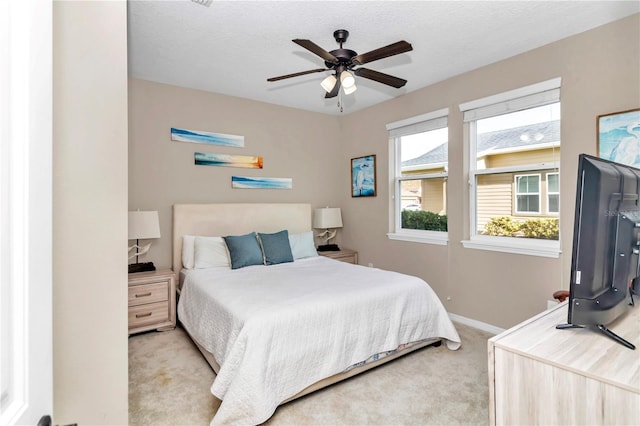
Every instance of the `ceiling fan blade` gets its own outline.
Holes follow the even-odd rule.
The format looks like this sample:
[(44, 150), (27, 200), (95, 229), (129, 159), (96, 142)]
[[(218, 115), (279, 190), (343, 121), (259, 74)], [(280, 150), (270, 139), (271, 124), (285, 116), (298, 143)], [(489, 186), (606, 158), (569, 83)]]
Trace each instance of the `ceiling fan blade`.
[(285, 79), (304, 75), (314, 73), (326, 71), (328, 69), (322, 68), (321, 69), (317, 69), (299, 72), (281, 76), (269, 78), (266, 80), (269, 82), (277, 81)]
[(357, 65), (361, 65), (370, 62), (384, 58), (402, 53), (407, 52), (412, 50), (412, 45), (406, 41), (402, 40), (384, 47), (379, 48), (363, 54), (358, 55), (352, 58), (352, 62)]
[(333, 89), (329, 92), (326, 93), (325, 98), (332, 98), (337, 96), (339, 92), (339, 90), (341, 86), (341, 81), (338, 74), (336, 81), (336, 82)]
[(352, 71), (357, 75), (357, 76), (373, 80), (393, 87), (398, 88), (403, 87), (407, 82), (407, 80), (403, 79), (366, 68), (359, 68)]
[(297, 44), (306, 49), (319, 56), (327, 62), (334, 64), (338, 64), (338, 59), (333, 55), (311, 41), (306, 39), (293, 39), (292, 41)]

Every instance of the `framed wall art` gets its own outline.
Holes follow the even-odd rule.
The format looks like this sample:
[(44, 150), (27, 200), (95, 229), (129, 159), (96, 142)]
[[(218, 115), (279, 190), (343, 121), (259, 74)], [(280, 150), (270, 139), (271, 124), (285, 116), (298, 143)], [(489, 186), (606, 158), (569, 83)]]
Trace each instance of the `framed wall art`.
[(351, 175), (352, 197), (359, 197), (376, 196), (376, 155), (370, 155), (351, 159)]
[(640, 108), (597, 116), (597, 149), (598, 157), (608, 160), (640, 168)]
[(232, 188), (237, 189), (292, 189), (292, 178), (282, 178), (260, 177), (254, 177), (232, 176)]
[(195, 152), (194, 155), (194, 165), (215, 166), (235, 167), (246, 168), (254, 168), (263, 169), (263, 157), (257, 156), (229, 155), (231, 154), (219, 154)]
[(181, 142), (187, 142), (196, 143), (217, 145), (233, 147), (244, 147), (244, 136), (232, 135), (211, 132), (192, 130), (177, 128), (171, 128), (171, 140)]

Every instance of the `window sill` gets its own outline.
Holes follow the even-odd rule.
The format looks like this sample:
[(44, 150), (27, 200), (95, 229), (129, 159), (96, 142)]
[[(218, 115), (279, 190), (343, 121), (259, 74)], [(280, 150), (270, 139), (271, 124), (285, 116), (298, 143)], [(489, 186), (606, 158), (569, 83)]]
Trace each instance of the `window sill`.
[(419, 231), (409, 232), (405, 231), (405, 232), (388, 233), (387, 236), (390, 240), (394, 240), (438, 245), (448, 245), (448, 232), (424, 231)]
[(521, 238), (476, 236), (469, 240), (463, 240), (462, 243), (465, 248), (485, 250), (515, 254), (519, 254), (553, 258), (558, 258), (561, 252), (559, 241), (551, 240), (543, 240), (527, 239)]

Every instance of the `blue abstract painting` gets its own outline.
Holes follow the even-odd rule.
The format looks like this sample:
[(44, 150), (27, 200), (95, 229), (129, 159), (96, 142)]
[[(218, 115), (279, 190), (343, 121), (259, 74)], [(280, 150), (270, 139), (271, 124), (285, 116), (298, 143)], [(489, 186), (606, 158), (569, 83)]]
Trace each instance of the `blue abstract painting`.
[(244, 147), (244, 136), (231, 135), (225, 134), (175, 128), (171, 128), (171, 139), (174, 141), (207, 144), (235, 147)]
[(250, 177), (232, 176), (232, 188), (251, 189), (292, 189), (292, 178), (276, 178), (254, 177)]

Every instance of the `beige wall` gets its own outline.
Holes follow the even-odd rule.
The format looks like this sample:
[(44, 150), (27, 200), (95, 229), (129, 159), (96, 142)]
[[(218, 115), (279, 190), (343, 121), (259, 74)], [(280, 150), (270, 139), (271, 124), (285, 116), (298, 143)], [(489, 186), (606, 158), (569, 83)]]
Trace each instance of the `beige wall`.
[[(346, 245), (359, 249), (359, 262), (419, 275), (432, 285), (450, 312), (497, 326), (508, 327), (544, 309), (554, 290), (568, 287), (573, 225), (573, 217), (578, 153), (596, 154), (596, 115), (634, 108), (640, 106), (640, 15), (636, 15), (453, 78), (342, 118), (342, 158), (346, 158), (376, 153), (378, 161), (378, 197), (370, 199), (354, 199), (344, 196), (341, 202), (346, 222), (351, 224), (342, 232)], [(467, 176), (464, 168), (468, 161), (468, 152), (463, 143), (464, 138), (462, 116), (457, 106), (461, 103), (546, 80), (562, 76), (561, 235), (562, 256), (556, 259), (510, 254), (463, 248), (461, 241), (469, 237)], [(445, 247), (387, 240), (386, 234), (389, 222), (388, 199), (389, 186), (388, 161), (388, 140), (385, 124), (446, 107), (450, 108), (449, 123), (448, 224), (449, 230), (449, 244)], [(343, 171), (342, 181), (348, 180), (348, 175)]]
[[(450, 312), (501, 327), (508, 327), (544, 309), (553, 292), (568, 285), (577, 155), (582, 152), (595, 154), (595, 121), (597, 115), (637, 107), (640, 103), (639, 63), (640, 15), (631, 17), (450, 79), (368, 109), (339, 117), (328, 116), (138, 80), (130, 80), (129, 209), (154, 209), (160, 212), (162, 238), (155, 242), (148, 259), (163, 267), (170, 266), (170, 206), (177, 202), (309, 201), (315, 206), (329, 205), (342, 207), (344, 227), (340, 235), (342, 245), (359, 250), (359, 262), (423, 277), (436, 291)], [(561, 242), (564, 253), (560, 259), (555, 259), (464, 249), (461, 241), (469, 236), (467, 177), (464, 168), (468, 161), (458, 104), (556, 77), (562, 77), (562, 157)], [(449, 166), (447, 207), (449, 228), (449, 246), (429, 245), (390, 240), (386, 237), (389, 227), (388, 123), (436, 110), (449, 107)], [(170, 142), (169, 128), (173, 126), (245, 135), (246, 148), (236, 149)], [(349, 189), (350, 175), (349, 158), (377, 154), (377, 197), (351, 198)], [(193, 152), (197, 151), (264, 155), (264, 170), (247, 170), (193, 165)], [(230, 178), (233, 174), (274, 177), (293, 177), (292, 191), (236, 190), (230, 188)]]
[(69, 2), (55, 1), (53, 6), (53, 312), (54, 424), (121, 425), (128, 423), (127, 277), (125, 248), (127, 229), (127, 92), (126, 2)]
[[(216, 94), (139, 80), (131, 78), (129, 85), (129, 209), (158, 210), (162, 237), (153, 241), (149, 255), (139, 261), (153, 261), (157, 267), (171, 267), (171, 206), (175, 203), (258, 202), (309, 202), (314, 207), (337, 206), (341, 194), (350, 194), (349, 178), (342, 180), (338, 170), (342, 168), (348, 172), (349, 164), (337, 155), (341, 143), (338, 120), (334, 117)], [(241, 135), (245, 136), (245, 147), (237, 148), (171, 141), (170, 127)], [(264, 156), (264, 169), (251, 169), (194, 165), (194, 152)], [(293, 190), (231, 189), (231, 178), (235, 176), (285, 177), (293, 179)]]

